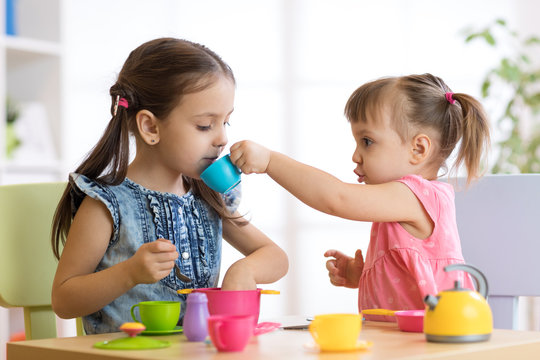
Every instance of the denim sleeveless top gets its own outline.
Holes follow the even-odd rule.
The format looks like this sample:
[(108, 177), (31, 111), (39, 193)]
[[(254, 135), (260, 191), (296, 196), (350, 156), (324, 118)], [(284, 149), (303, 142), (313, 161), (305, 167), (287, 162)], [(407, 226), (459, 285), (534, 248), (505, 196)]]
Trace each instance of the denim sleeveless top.
[[(86, 195), (105, 204), (111, 215), (113, 222), (113, 231), (108, 247), (95, 272), (108, 268), (131, 257), (142, 244), (161, 238), (168, 239), (176, 246), (179, 256), (176, 261), (182, 273), (192, 279), (192, 283), (186, 284), (177, 279), (173, 269), (169, 275), (154, 284), (139, 284), (134, 287), (97, 312), (83, 317), (84, 328), (87, 334), (115, 332), (122, 323), (133, 321), (130, 312), (131, 306), (141, 301), (158, 300), (181, 301), (181, 320), (185, 312), (185, 295), (176, 294), (178, 289), (188, 288), (217, 287), (221, 260), (222, 232), (222, 222), (217, 213), (201, 198), (194, 195), (191, 191), (181, 196), (149, 190), (127, 178), (120, 185), (110, 186), (100, 184), (83, 175), (72, 173), (69, 180), (72, 185), (72, 210), (74, 215)], [(238, 186), (223, 196), (227, 208), (232, 212), (237, 209), (240, 199), (240, 187)]]

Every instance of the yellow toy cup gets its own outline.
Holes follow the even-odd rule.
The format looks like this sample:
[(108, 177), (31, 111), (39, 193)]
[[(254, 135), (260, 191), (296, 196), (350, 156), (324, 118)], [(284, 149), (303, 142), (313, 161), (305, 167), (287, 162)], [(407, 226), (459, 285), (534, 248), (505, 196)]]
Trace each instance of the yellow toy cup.
[(309, 330), (316, 343), (322, 351), (345, 351), (357, 349), (358, 344), (358, 339), (362, 326), (362, 317), (360, 314), (345, 313), (341, 314), (330, 314), (316, 315), (309, 326)]

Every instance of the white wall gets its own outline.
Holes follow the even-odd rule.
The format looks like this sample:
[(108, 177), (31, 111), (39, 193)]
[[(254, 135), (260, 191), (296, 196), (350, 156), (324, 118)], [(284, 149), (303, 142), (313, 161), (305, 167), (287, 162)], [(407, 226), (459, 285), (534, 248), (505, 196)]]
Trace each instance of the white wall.
[[(500, 17), (506, 18), (515, 27), (538, 33), (540, 29), (532, 15), (538, 13), (539, 7), (534, 1), (499, 0), (485, 1), (384, 0), (380, 1), (338, 0), (278, 0), (274, 1), (220, 0), (187, 1), (183, 0), (65, 0), (63, 35), (65, 47), (65, 104), (64, 114), (67, 125), (63, 134), (66, 171), (73, 169), (88, 150), (94, 145), (109, 119), (109, 89), (129, 51), (145, 41), (160, 36), (175, 36), (203, 43), (219, 53), (234, 69), (238, 84), (236, 107), (229, 133), (230, 145), (239, 139), (250, 138), (329, 172), (346, 181), (355, 182), (351, 158), (354, 143), (343, 115), (343, 107), (350, 93), (364, 82), (381, 76), (431, 72), (443, 78), (453, 90), (479, 96), (480, 81), (488, 68), (497, 60), (493, 51), (479, 44), (464, 45), (462, 30), (469, 26), (481, 27)], [(286, 278), (265, 288), (282, 290), (280, 296), (263, 296), (262, 317), (286, 314), (356, 311), (356, 291), (332, 287), (327, 280), (323, 252), (331, 247), (353, 254), (356, 248), (367, 249), (369, 225), (329, 217), (309, 209), (262, 175), (243, 176), (244, 200), (242, 206), (254, 223), (286, 249), (290, 257), (291, 268)], [(223, 263), (230, 264), (238, 254), (226, 247)]]

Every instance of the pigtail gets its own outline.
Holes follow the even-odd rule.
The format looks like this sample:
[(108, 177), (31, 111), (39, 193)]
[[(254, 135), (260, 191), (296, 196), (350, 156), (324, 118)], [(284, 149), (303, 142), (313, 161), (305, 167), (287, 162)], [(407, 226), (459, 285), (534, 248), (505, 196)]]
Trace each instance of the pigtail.
[[(111, 88), (112, 104), (111, 109), (112, 117), (101, 138), (80, 165), (74, 172), (88, 177), (104, 184), (113, 185), (118, 185), (123, 181), (127, 173), (129, 158), (129, 142), (128, 109), (124, 107), (115, 107), (116, 97), (114, 86)], [(60, 258), (61, 250), (60, 244), (64, 245), (72, 222), (72, 193), (73, 185), (69, 181), (66, 187), (55, 212), (53, 220), (51, 240), (53, 253), (58, 260)]]
[[(467, 170), (467, 185), (482, 175), (486, 168), (483, 163), (488, 159), (486, 155), (490, 147), (490, 131), (488, 118), (481, 104), (476, 99), (469, 95), (461, 93), (456, 93), (451, 96), (461, 107), (461, 140), (459, 150), (453, 168), (458, 169), (463, 163)], [(449, 106), (455, 106), (450, 103)]]

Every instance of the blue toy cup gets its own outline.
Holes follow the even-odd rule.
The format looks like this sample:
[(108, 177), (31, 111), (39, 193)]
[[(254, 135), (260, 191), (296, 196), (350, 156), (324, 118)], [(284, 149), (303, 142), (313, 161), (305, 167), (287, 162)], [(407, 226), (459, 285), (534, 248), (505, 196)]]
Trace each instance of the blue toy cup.
[(241, 180), (241, 172), (231, 161), (229, 155), (225, 155), (216, 161), (201, 173), (201, 180), (212, 189), (220, 193), (225, 193), (229, 191), (239, 184)]

